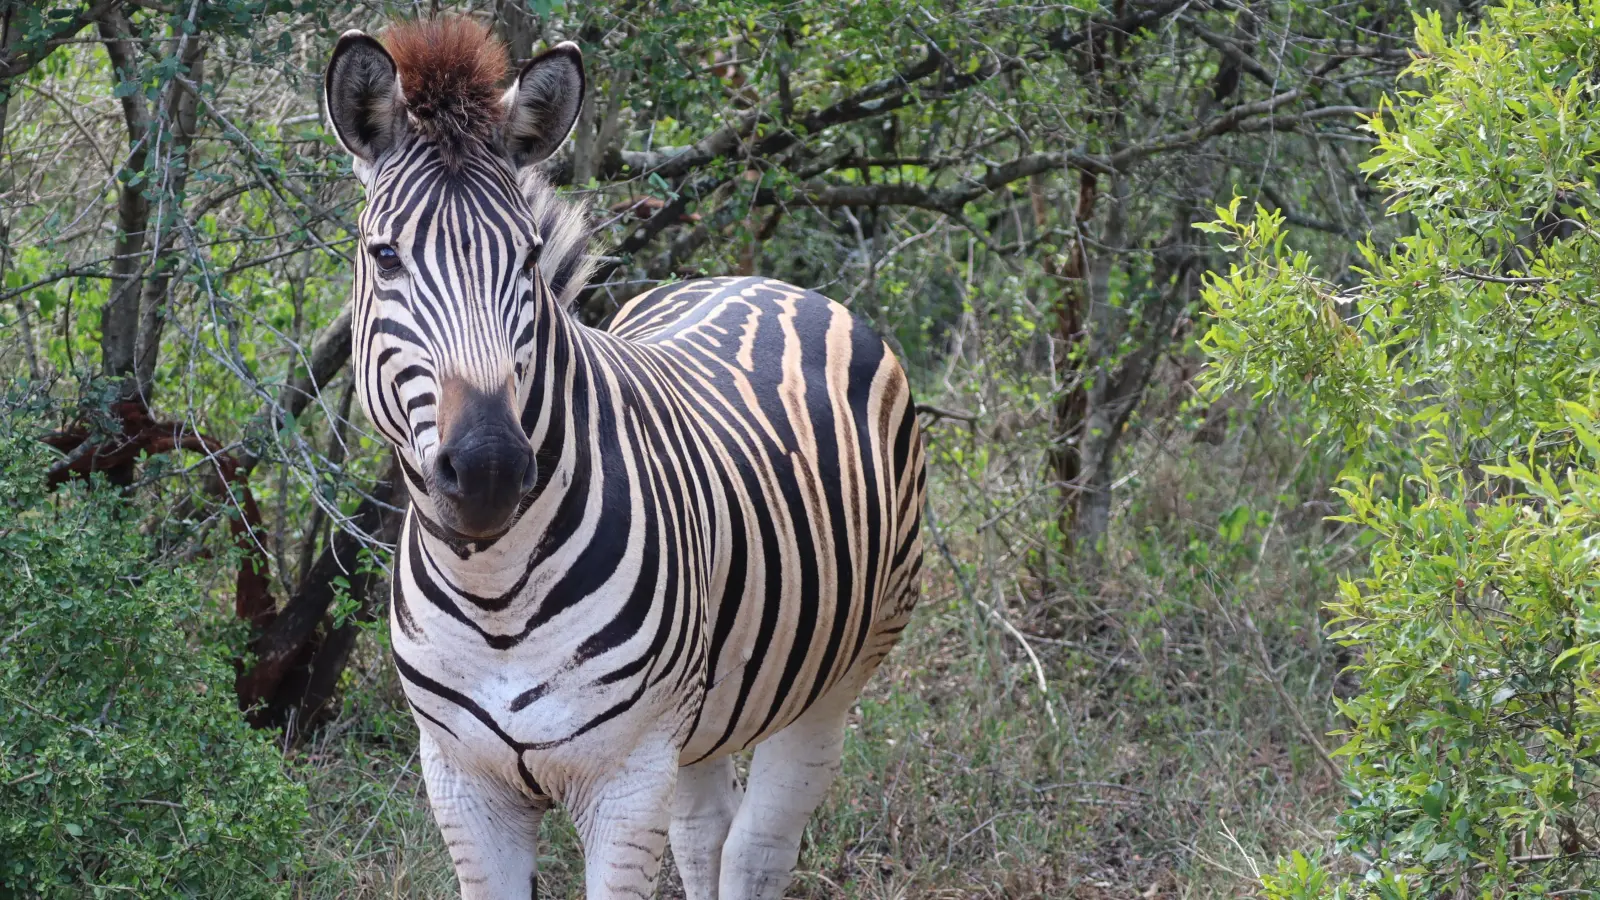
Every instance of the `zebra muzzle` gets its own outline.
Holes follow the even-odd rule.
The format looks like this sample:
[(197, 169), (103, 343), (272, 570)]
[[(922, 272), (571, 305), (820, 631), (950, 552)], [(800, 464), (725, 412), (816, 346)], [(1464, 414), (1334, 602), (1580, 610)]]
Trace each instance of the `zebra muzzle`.
[(506, 394), (489, 394), (468, 388), (457, 395), (448, 423), (445, 442), (435, 456), (429, 473), (430, 489), (441, 524), (467, 537), (482, 538), (499, 534), (508, 527), (523, 498), (533, 489), (538, 475), (532, 447), (522, 431)]

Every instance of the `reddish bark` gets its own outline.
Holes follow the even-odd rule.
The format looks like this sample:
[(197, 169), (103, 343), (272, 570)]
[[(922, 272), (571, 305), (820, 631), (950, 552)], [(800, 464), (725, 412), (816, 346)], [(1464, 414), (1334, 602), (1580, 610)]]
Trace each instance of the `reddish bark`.
[(42, 441), (67, 455), (48, 471), (48, 484), (53, 488), (74, 477), (86, 477), (95, 472), (108, 473), (117, 483), (128, 483), (133, 465), (142, 455), (157, 455), (182, 450), (203, 454), (212, 463), (219, 478), (218, 490), (229, 495), (235, 511), (229, 518), (230, 533), (242, 556), (236, 579), (235, 615), (257, 628), (265, 627), (275, 615), (275, 604), (270, 593), (266, 559), (255, 534), (262, 521), (261, 513), (237, 458), (224, 450), (224, 445), (177, 422), (157, 421), (140, 399), (114, 402), (110, 410), (121, 426), (120, 434), (99, 436), (81, 423), (45, 436)]
[[(383, 583), (382, 575), (363, 568), (360, 556), (364, 543), (353, 532), (366, 533), (382, 543), (396, 540), (403, 515), (397, 508), (405, 494), (398, 466), (392, 466), (351, 515), (350, 528), (334, 530), (314, 565), (274, 619), (250, 642), (256, 665), (236, 678), (236, 690), (242, 707), (250, 710), (249, 719), (257, 727), (282, 727), (291, 742), (337, 710), (331, 703), (337, 683), (357, 637), (357, 623), (374, 621), (379, 609), (377, 588)], [(341, 577), (356, 608), (351, 618), (336, 627), (329, 611), (341, 591), (336, 580)]]

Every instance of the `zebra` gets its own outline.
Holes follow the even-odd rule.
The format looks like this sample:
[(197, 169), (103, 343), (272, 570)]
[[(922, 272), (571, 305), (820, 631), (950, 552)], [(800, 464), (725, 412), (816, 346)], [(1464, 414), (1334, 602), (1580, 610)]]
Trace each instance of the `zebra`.
[[(658, 287), (625, 304), (604, 328), (584, 327), (567, 308), (591, 276), (586, 209), (561, 198), (536, 167), (564, 142), (578, 117), (586, 85), (580, 48), (564, 41), (526, 63), (502, 94), (507, 53), (482, 25), (463, 17), (392, 23), (380, 40), (355, 30), (339, 38), (323, 78), (327, 118), (365, 192), (351, 298), (353, 376), (364, 412), (395, 450), (412, 499), (397, 546), (390, 603), (391, 654), (418, 727), (423, 778), (465, 900), (537, 896), (535, 841), (541, 816), (555, 802), (566, 807), (581, 839), (588, 898), (650, 897), (669, 838), (688, 898), (780, 898), (791, 879), (804, 827), (839, 770), (847, 718), (864, 684), (899, 638), (918, 596), (926, 461), (907, 374), (882, 337), (842, 306), (812, 291), (763, 277), (707, 278)], [(745, 788), (740, 788), (734, 754), (753, 747)]]

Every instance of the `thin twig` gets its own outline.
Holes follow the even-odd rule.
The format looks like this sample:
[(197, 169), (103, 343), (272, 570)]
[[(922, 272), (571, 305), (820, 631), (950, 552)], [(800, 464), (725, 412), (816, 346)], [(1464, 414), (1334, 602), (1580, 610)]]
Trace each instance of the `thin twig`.
[(975, 424), (978, 418), (976, 414), (962, 410), (945, 408), (929, 404), (918, 403), (914, 408), (917, 413), (931, 416), (934, 420), (945, 419), (951, 419)]

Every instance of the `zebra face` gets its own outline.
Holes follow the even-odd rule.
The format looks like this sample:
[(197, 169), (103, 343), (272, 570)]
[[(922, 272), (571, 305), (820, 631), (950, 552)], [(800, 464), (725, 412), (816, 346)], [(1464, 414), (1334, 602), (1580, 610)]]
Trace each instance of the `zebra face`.
[[(502, 96), (497, 85), (505, 54), (476, 25), (462, 21), (459, 42), (447, 31), (418, 46), (402, 30), (388, 48), (358, 31), (341, 37), (324, 79), (329, 118), (366, 190), (352, 300), (352, 357), (361, 402), (376, 427), (401, 453), (419, 512), (461, 538), (489, 538), (507, 530), (537, 479), (537, 467), (522, 413), (528, 401), (537, 319), (554, 309), (538, 265), (541, 242), (532, 211), (517, 182), (520, 170), (540, 162), (560, 145), (576, 120), (584, 89), (581, 58), (574, 44), (562, 44), (530, 62)], [(498, 62), (483, 59), (486, 47), (498, 54)]]

